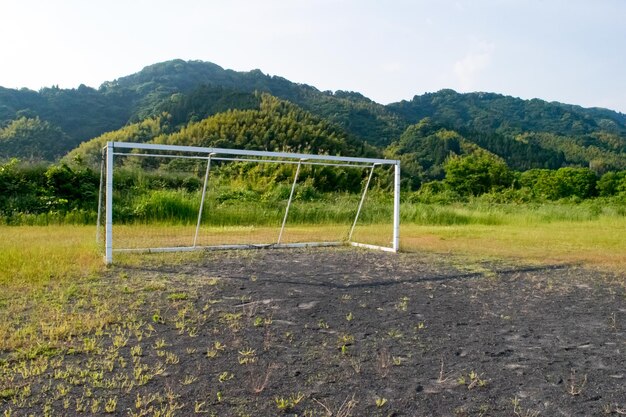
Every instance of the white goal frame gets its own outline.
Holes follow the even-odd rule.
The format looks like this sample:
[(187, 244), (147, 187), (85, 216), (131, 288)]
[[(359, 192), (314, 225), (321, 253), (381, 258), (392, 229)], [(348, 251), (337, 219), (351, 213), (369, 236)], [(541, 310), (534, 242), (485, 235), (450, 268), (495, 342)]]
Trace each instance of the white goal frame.
[[(100, 241), (100, 227), (102, 211), (102, 195), (104, 190), (105, 200), (104, 208), (105, 224), (105, 264), (112, 264), (114, 252), (173, 252), (180, 251), (275, 248), (326, 246), (336, 246), (347, 245), (391, 252), (398, 252), (400, 240), (399, 234), (400, 212), (400, 160), (349, 157), (295, 153), (246, 150), (205, 147), (150, 144), (144, 143), (120, 142), (109, 141), (103, 149), (103, 157), (101, 173), (96, 240)], [(115, 155), (132, 156), (147, 156), (176, 158), (199, 159), (207, 162), (195, 234), (192, 246), (144, 248), (113, 248), (113, 173), (114, 159)], [(209, 175), (212, 160), (267, 163), (281, 163), (297, 165), (288, 202), (286, 207), (280, 232), (276, 242), (268, 244), (235, 244), (208, 246), (200, 246), (196, 245), (201, 222)], [(315, 165), (353, 167), (370, 170), (347, 241), (292, 243), (282, 243), (281, 240), (288, 216), (299, 174), (302, 165)], [(352, 237), (376, 166), (394, 166), (393, 207), (393, 234), (391, 246), (382, 246), (352, 241)], [(173, 155), (148, 153), (152, 151), (164, 151), (180, 153)]]

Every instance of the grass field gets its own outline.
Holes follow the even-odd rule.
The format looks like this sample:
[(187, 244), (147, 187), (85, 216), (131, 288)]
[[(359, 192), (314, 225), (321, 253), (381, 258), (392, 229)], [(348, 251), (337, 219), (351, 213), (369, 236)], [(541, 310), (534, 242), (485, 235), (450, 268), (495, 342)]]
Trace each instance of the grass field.
[[(77, 410), (89, 406), (93, 414), (110, 411), (119, 416), (118, 396), (94, 398), (84, 384), (95, 387), (124, 385), (133, 395), (146, 394), (141, 386), (162, 372), (157, 358), (153, 369), (143, 362), (141, 348), (125, 346), (129, 337), (146, 351), (153, 348), (154, 329), (165, 316), (168, 323), (184, 324), (182, 328), (193, 339), (191, 321), (206, 322), (213, 308), (209, 303), (201, 311), (189, 302), (191, 284), (177, 281), (177, 271), (203, 258), (203, 253), (151, 254), (116, 254), (115, 262), (132, 272), (104, 267), (101, 248), (95, 243), (95, 226), (0, 226), (0, 410), (36, 409), (36, 398), (46, 398), (45, 391), (33, 396), (31, 389), (54, 390), (51, 404), (44, 400), (41, 411), (47, 416), (46, 407), (58, 400)], [(620, 277), (626, 272), (626, 217), (611, 208), (505, 206), (501, 207), (431, 206), (404, 207), (401, 237), (401, 251), (422, 253), (424, 262), (433, 254), (444, 255), (457, 268), (468, 271), (481, 271), (485, 263), (503, 259), (507, 262), (529, 264), (574, 264), (608, 271)], [(123, 225), (115, 227), (116, 243), (127, 245), (191, 245), (194, 226)], [(262, 242), (275, 242), (278, 228), (237, 226), (211, 227), (202, 228), (200, 244)], [(320, 225), (294, 224), (287, 227), (284, 241), (339, 240), (347, 236), (349, 225), (328, 224)], [(388, 246), (391, 237), (390, 225), (370, 224), (358, 227), (354, 240)], [(137, 400), (139, 410), (154, 410), (144, 414), (139, 411), (124, 415), (175, 415), (177, 403), (164, 391), (159, 393), (161, 408)], [(110, 367), (125, 381), (100, 381), (100, 374)], [(74, 355), (87, 355), (90, 359), (83, 371), (70, 364)], [(153, 273), (147, 278), (132, 275), (134, 264)], [(37, 375), (54, 376), (54, 381), (42, 386)], [(124, 376), (126, 362), (133, 363), (135, 375)], [(83, 386), (82, 394), (71, 388), (74, 382)], [(203, 402), (197, 402), (196, 410), (209, 409)], [(171, 352), (165, 363), (175, 361)], [(155, 348), (157, 353), (165, 354), (162, 348)], [(187, 288), (180, 292), (179, 284)]]
[[(444, 206), (416, 204), (402, 206), (401, 247), (403, 251), (431, 251), (483, 257), (511, 258), (526, 261), (576, 263), (621, 272), (626, 271), (626, 218), (619, 207), (596, 205), (450, 205)], [(95, 227), (89, 226), (65, 225), (61, 226), (0, 226), (0, 284), (15, 287), (47, 284), (92, 274), (102, 270), (101, 249), (95, 244)], [(114, 228), (115, 244), (121, 247), (192, 245), (195, 225), (178, 225), (172, 226), (121, 225)], [(222, 243), (274, 243), (278, 236), (278, 227), (258, 226), (206, 226), (201, 229), (198, 245), (208, 245)], [(342, 240), (347, 236), (350, 224), (329, 223), (322, 225), (309, 225), (299, 222), (287, 225), (284, 242)], [(391, 238), (391, 226), (374, 223), (357, 227), (353, 240), (389, 246)]]
[[(55, 346), (65, 337), (93, 329), (115, 319), (113, 306), (118, 300), (104, 298), (107, 288), (100, 288), (99, 277), (105, 270), (102, 259), (102, 251), (95, 242), (95, 226), (0, 226), (0, 337), (0, 348), (9, 349), (36, 345), (43, 334)], [(463, 207), (444, 207), (422, 210), (421, 224), (404, 222), (401, 226), (401, 250), (408, 252), (421, 251), (452, 254), (476, 261), (488, 259), (508, 259), (523, 262), (551, 264), (558, 263), (577, 264), (623, 274), (626, 270), (626, 217), (613, 213), (589, 213), (588, 209), (566, 207), (562, 210), (555, 206), (535, 208), (522, 206), (514, 211), (510, 208), (473, 210)], [(115, 227), (116, 242), (130, 247), (141, 246), (191, 245), (194, 226), (126, 226)], [(258, 227), (204, 227), (198, 244), (268, 242), (274, 242), (278, 232), (277, 228)], [(287, 227), (284, 241), (340, 240), (347, 235), (349, 225), (313, 225), (300, 224)], [(389, 225), (359, 225), (353, 240), (388, 246), (392, 236)], [(116, 254), (116, 260), (123, 262), (160, 262), (164, 255)], [(187, 253), (169, 256), (166, 262), (180, 262), (200, 255)], [(74, 298), (82, 299), (77, 308), (74, 304)]]

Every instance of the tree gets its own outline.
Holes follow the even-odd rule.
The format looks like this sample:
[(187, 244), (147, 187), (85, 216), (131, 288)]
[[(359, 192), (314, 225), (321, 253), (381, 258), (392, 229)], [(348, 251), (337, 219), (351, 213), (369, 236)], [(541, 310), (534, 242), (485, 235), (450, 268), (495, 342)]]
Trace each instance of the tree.
[(464, 156), (458, 156), (454, 155), (449, 158), (444, 165), (445, 175), (445, 183), (449, 185), (451, 189), (462, 195), (478, 195), (493, 191), (499, 191), (512, 185), (513, 179), (513, 175), (506, 164), (501, 158), (485, 152), (477, 152)]
[(620, 171), (618, 172), (608, 172), (601, 177), (597, 182), (596, 185), (599, 196), (606, 197), (616, 195), (622, 192), (626, 193), (626, 171)]
[(25, 160), (36, 161), (52, 161), (60, 156), (64, 152), (65, 143), (68, 139), (67, 135), (58, 127), (36, 117), (34, 119), (23, 117), (13, 121), (5, 128), (0, 130), (0, 160), (20, 156)]
[(524, 187), (532, 189), (535, 195), (551, 200), (557, 200), (562, 198), (575, 197), (584, 199), (596, 195), (596, 186), (597, 178), (594, 172), (587, 168), (580, 168), (566, 167), (554, 171), (542, 169), (540, 170), (532, 170), (522, 173), (520, 177), (520, 184)]

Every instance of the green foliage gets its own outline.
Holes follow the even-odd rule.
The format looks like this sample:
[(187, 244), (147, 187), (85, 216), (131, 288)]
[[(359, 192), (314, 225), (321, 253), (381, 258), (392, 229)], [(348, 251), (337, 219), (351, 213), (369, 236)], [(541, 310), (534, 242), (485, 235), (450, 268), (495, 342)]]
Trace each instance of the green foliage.
[(357, 141), (335, 126), (304, 111), (292, 104), (269, 95), (262, 95), (259, 110), (234, 110), (218, 114), (196, 123), (190, 124), (179, 132), (156, 138), (154, 142), (161, 143), (183, 145), (209, 146), (244, 149), (273, 150), (292, 152), (327, 154), (333, 155), (340, 154), (344, 155), (375, 154), (374, 150)]
[(538, 99), (524, 100), (492, 93), (479, 93), (459, 94), (452, 90), (442, 90), (438, 92), (415, 96), (412, 100), (391, 104), (386, 107), (408, 123), (415, 123), (427, 117), (437, 124), (458, 132), (469, 141), (503, 158), (512, 169), (523, 170), (538, 168), (555, 169), (569, 164), (587, 166), (592, 160), (600, 161), (610, 169), (626, 169), (626, 116), (606, 109), (584, 109), (580, 107), (558, 103), (549, 103)]
[(148, 142), (162, 134), (170, 132), (169, 116), (163, 113), (162, 115), (146, 119), (140, 122), (132, 124), (115, 131), (104, 133), (103, 135), (81, 144), (66, 155), (63, 159), (64, 163), (72, 164), (78, 161), (82, 164), (92, 167), (99, 167), (102, 159), (102, 149), (108, 141), (137, 142), (141, 143)]
[(114, 220), (128, 221), (131, 219), (135, 220), (146, 221), (153, 219), (159, 219), (162, 221), (173, 221), (187, 223), (191, 222), (198, 216), (199, 202), (197, 198), (192, 198), (185, 190), (155, 190), (148, 193), (143, 193), (132, 199), (130, 205), (123, 205), (121, 210), (116, 214), (120, 217)]
[(231, 110), (251, 110), (259, 108), (261, 100), (261, 95), (257, 93), (249, 93), (238, 90), (221, 87), (215, 87), (202, 85), (187, 94), (179, 93), (173, 94), (167, 99), (161, 103), (159, 108), (161, 112), (168, 114), (171, 118), (171, 123), (176, 126), (183, 126), (190, 122), (196, 122), (219, 113)]
[[(538, 100), (525, 100), (489, 93), (458, 94), (450, 89), (383, 106), (354, 91), (325, 92), (258, 71), (235, 72), (207, 62), (174, 60), (148, 66), (138, 73), (104, 84), (97, 90), (82, 85), (76, 89), (45, 88), (39, 91), (0, 89), (0, 161), (7, 161), (0, 173), (0, 216), (38, 216), (90, 218), (95, 202), (96, 174), (101, 161), (101, 149), (107, 141), (129, 141), (357, 156), (380, 156), (401, 159), (404, 190), (419, 190), (409, 196), (414, 202), (447, 203), (480, 195), (493, 202), (571, 199), (580, 200), (598, 196), (622, 198), (626, 193), (626, 116), (604, 109), (590, 109)], [(124, 190), (155, 190), (164, 194), (151, 197), (137, 193), (139, 213), (151, 213), (160, 199), (183, 200), (200, 188), (202, 167), (194, 161), (162, 160), (124, 159), (125, 172), (116, 172), (116, 183)], [(223, 192), (217, 204), (257, 200), (276, 203), (290, 190), (287, 184), (296, 167), (215, 163), (215, 169), (224, 178), (239, 181), (237, 186)], [(295, 198), (305, 202), (338, 189), (356, 192), (361, 189), (366, 173), (358, 169), (303, 168)], [(54, 161), (73, 148), (58, 166), (23, 165), (10, 160), (17, 155), (23, 161)], [(373, 182), (389, 183), (390, 172), (377, 172)], [(159, 170), (150, 175), (141, 169), (148, 166)], [(182, 170), (195, 174), (182, 176)]]
[[(58, 87), (44, 88), (37, 92), (26, 89), (14, 90), (0, 87), (0, 127), (9, 125), (13, 120), (38, 118), (63, 132), (63, 135), (40, 137), (34, 134), (32, 140), (41, 144), (44, 151), (43, 159), (54, 161), (75, 147), (81, 142), (96, 136), (106, 131), (110, 131), (121, 127), (128, 121), (135, 100), (123, 91), (107, 94), (82, 85), (75, 89), (59, 89)], [(30, 159), (30, 153), (18, 148), (10, 148), (10, 153), (5, 156), (0, 151), (0, 157), (18, 157), (22, 159)]]
[(53, 161), (62, 155), (66, 150), (63, 145), (68, 139), (67, 135), (58, 127), (53, 125), (49, 122), (40, 120), (39, 117), (33, 118), (22, 117), (12, 121), (3, 129), (0, 129), (0, 161), (4, 159), (8, 159), (16, 155), (20, 155), (25, 159), (32, 161)]
[(448, 159), (444, 165), (446, 174), (445, 183), (453, 190), (457, 192), (461, 195), (478, 195), (493, 191), (499, 191), (511, 186), (513, 181), (513, 175), (503, 160), (495, 156), (485, 153), (475, 153), (464, 156), (453, 156)]
[(565, 136), (578, 136), (600, 131), (609, 133), (622, 134), (626, 132), (626, 115), (603, 109), (583, 109), (582, 107), (557, 103), (550, 103), (539, 99), (525, 100), (493, 93), (475, 93), (463, 94), (448, 89), (433, 93), (428, 93), (421, 96), (415, 96), (412, 100), (391, 104), (387, 107), (411, 123), (415, 123), (428, 116), (437, 122), (455, 129), (462, 129), (466, 128), (482, 132), (512, 133), (531, 132), (550, 132)]
[[(41, 134), (41, 128), (33, 128), (21, 136), (11, 133), (10, 140), (0, 141), (0, 159), (12, 158), (54, 160), (89, 139), (99, 137), (101, 143), (105, 141), (104, 132), (123, 131), (106, 136), (111, 139), (146, 141), (161, 135), (168, 135), (187, 125), (228, 112), (263, 111), (263, 95), (268, 94), (294, 104), (353, 140), (357, 154), (372, 153), (371, 145), (379, 146), (378, 153), (391, 144), (385, 154), (402, 159), (406, 174), (402, 180), (405, 185), (415, 190), (421, 182), (443, 178), (443, 159), (451, 152), (459, 155), (458, 140), (461, 150), (471, 144), (501, 157), (511, 169), (524, 170), (539, 168), (555, 169), (567, 166), (590, 166), (599, 176), (609, 171), (626, 169), (626, 116), (604, 109), (590, 109), (539, 100), (523, 100), (491, 93), (459, 94), (451, 90), (417, 96), (410, 100), (383, 106), (356, 92), (342, 91), (320, 91), (310, 86), (293, 83), (281, 77), (267, 75), (258, 70), (239, 72), (227, 70), (209, 62), (174, 60), (148, 66), (139, 72), (104, 84), (97, 90), (82, 85), (76, 89), (43, 88), (40, 92), (0, 88), (0, 130), (19, 120), (38, 120), (51, 134)], [(227, 143), (253, 148), (276, 140), (272, 136), (255, 138), (256, 143), (248, 145), (251, 136), (231, 131), (233, 137), (221, 138)], [(434, 132), (411, 126), (429, 117)], [(307, 148), (307, 144), (290, 143), (288, 148)], [(92, 165), (98, 158), (87, 158), (84, 162)], [(83, 149), (78, 153), (97, 154)]]
[(598, 181), (596, 185), (599, 195), (603, 197), (607, 197), (617, 195), (619, 194), (626, 195), (626, 171), (619, 172), (608, 172), (601, 177)]
[(520, 185), (531, 190), (536, 197), (552, 200), (574, 197), (581, 199), (589, 198), (596, 195), (596, 187), (597, 177), (589, 168), (577, 168), (565, 167), (555, 171), (549, 170), (533, 170), (527, 171), (521, 174), (519, 180)]
[(0, 166), (0, 217), (4, 217), (10, 223), (24, 214), (28, 215), (47, 214), (58, 215), (62, 217), (72, 217), (77, 219), (91, 221), (92, 215), (85, 216), (85, 212), (95, 212), (99, 182), (98, 173), (87, 168), (73, 169), (64, 164), (47, 166), (41, 165), (21, 165), (17, 159), (13, 159), (7, 163)]
[(548, 150), (556, 151), (558, 155), (562, 155), (561, 162), (557, 165), (552, 164), (544, 167), (553, 169), (562, 166), (563, 162), (585, 166), (596, 167), (596, 171), (615, 170), (621, 170), (626, 169), (626, 134), (618, 135), (605, 132), (597, 132), (582, 136), (564, 136), (547, 132), (527, 132), (517, 136), (517, 140)]
[(450, 155), (458, 155), (462, 154), (461, 144), (464, 140), (458, 133), (446, 129), (434, 123), (427, 118), (422, 120), (417, 124), (409, 126), (401, 136), (399, 140), (388, 147), (385, 156), (400, 159), (406, 180), (405, 185), (412, 189), (416, 189), (423, 180), (442, 179), (444, 175), (443, 164)]

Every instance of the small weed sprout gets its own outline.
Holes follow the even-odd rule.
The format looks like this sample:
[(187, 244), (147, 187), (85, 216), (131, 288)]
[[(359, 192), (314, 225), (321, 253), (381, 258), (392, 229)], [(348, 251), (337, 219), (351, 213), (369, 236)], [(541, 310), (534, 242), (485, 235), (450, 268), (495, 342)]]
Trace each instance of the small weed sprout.
[(167, 296), (168, 300), (173, 301), (183, 301), (188, 299), (188, 294), (184, 292), (176, 292), (178, 293), (173, 293)]
[(293, 409), (300, 403), (303, 398), (304, 400), (304, 394), (298, 392), (297, 394), (293, 394), (286, 398), (282, 397), (275, 397), (275, 403), (278, 409), (282, 411), (288, 411)]
[(225, 345), (218, 341), (214, 342), (213, 347), (208, 349), (207, 352), (207, 357), (211, 359), (216, 357), (219, 353), (219, 352), (223, 351), (226, 347)]
[(75, 408), (77, 412), (82, 413), (86, 411), (87, 409), (87, 405), (85, 400), (84, 397), (81, 396), (80, 398), (76, 398), (75, 401), (76, 406)]
[(457, 381), (459, 385), (467, 385), (468, 391), (476, 387), (485, 387), (487, 384), (487, 380), (481, 378), (481, 376), (476, 372), (472, 370), (466, 377), (463, 373), (458, 377)]
[(402, 299), (398, 302), (397, 302), (395, 306), (396, 310), (404, 312), (407, 311), (408, 307), (408, 301), (411, 300), (407, 297), (405, 296), (401, 298)]
[(152, 316), (152, 321), (155, 323), (163, 324), (164, 322), (164, 320), (160, 313), (161, 312), (155, 312)]
[(131, 352), (131, 356), (136, 357), (141, 357), (143, 352), (142, 349), (141, 345), (138, 345), (131, 347), (130, 354)]
[(93, 398), (91, 402), (91, 407), (90, 407), (92, 414), (98, 414), (98, 413), (100, 409), (100, 400), (95, 398)]
[(375, 404), (377, 408), (381, 408), (386, 404), (388, 400), (386, 398), (382, 397), (377, 397), (375, 400)]
[(197, 381), (198, 379), (198, 377), (194, 375), (186, 375), (182, 382), (180, 383), (185, 386), (190, 385)]
[(400, 339), (403, 337), (403, 333), (397, 329), (390, 329), (387, 333), (387, 335), (391, 337), (391, 338)]
[(91, 337), (91, 338), (88, 337), (83, 339), (83, 351), (87, 353), (96, 351), (97, 346), (97, 342), (96, 338)]
[(221, 383), (230, 380), (234, 377), (234, 374), (230, 373), (231, 372), (223, 371), (218, 377), (218, 381)]
[(165, 339), (160, 339), (156, 341), (154, 347), (157, 350), (162, 349), (167, 346)]
[(239, 356), (238, 361), (240, 365), (250, 364), (256, 362), (255, 350), (250, 348), (248, 348), (238, 352)]
[(204, 410), (203, 406), (204, 407), (206, 403), (207, 402), (200, 402), (196, 401), (194, 405), (194, 413), (197, 414), (205, 414), (209, 412), (209, 411)]
[(105, 406), (104, 408), (106, 413), (113, 413), (115, 412), (117, 408), (117, 404), (118, 400), (117, 397), (111, 397), (113, 398), (109, 398), (105, 404)]
[(538, 411), (528, 410), (523, 410), (517, 397), (516, 397), (511, 400), (511, 401), (513, 405), (513, 414), (518, 417), (539, 417), (539, 413)]
[(165, 363), (168, 364), (178, 364), (180, 360), (180, 358), (175, 354), (170, 352), (166, 352), (166, 356)]

